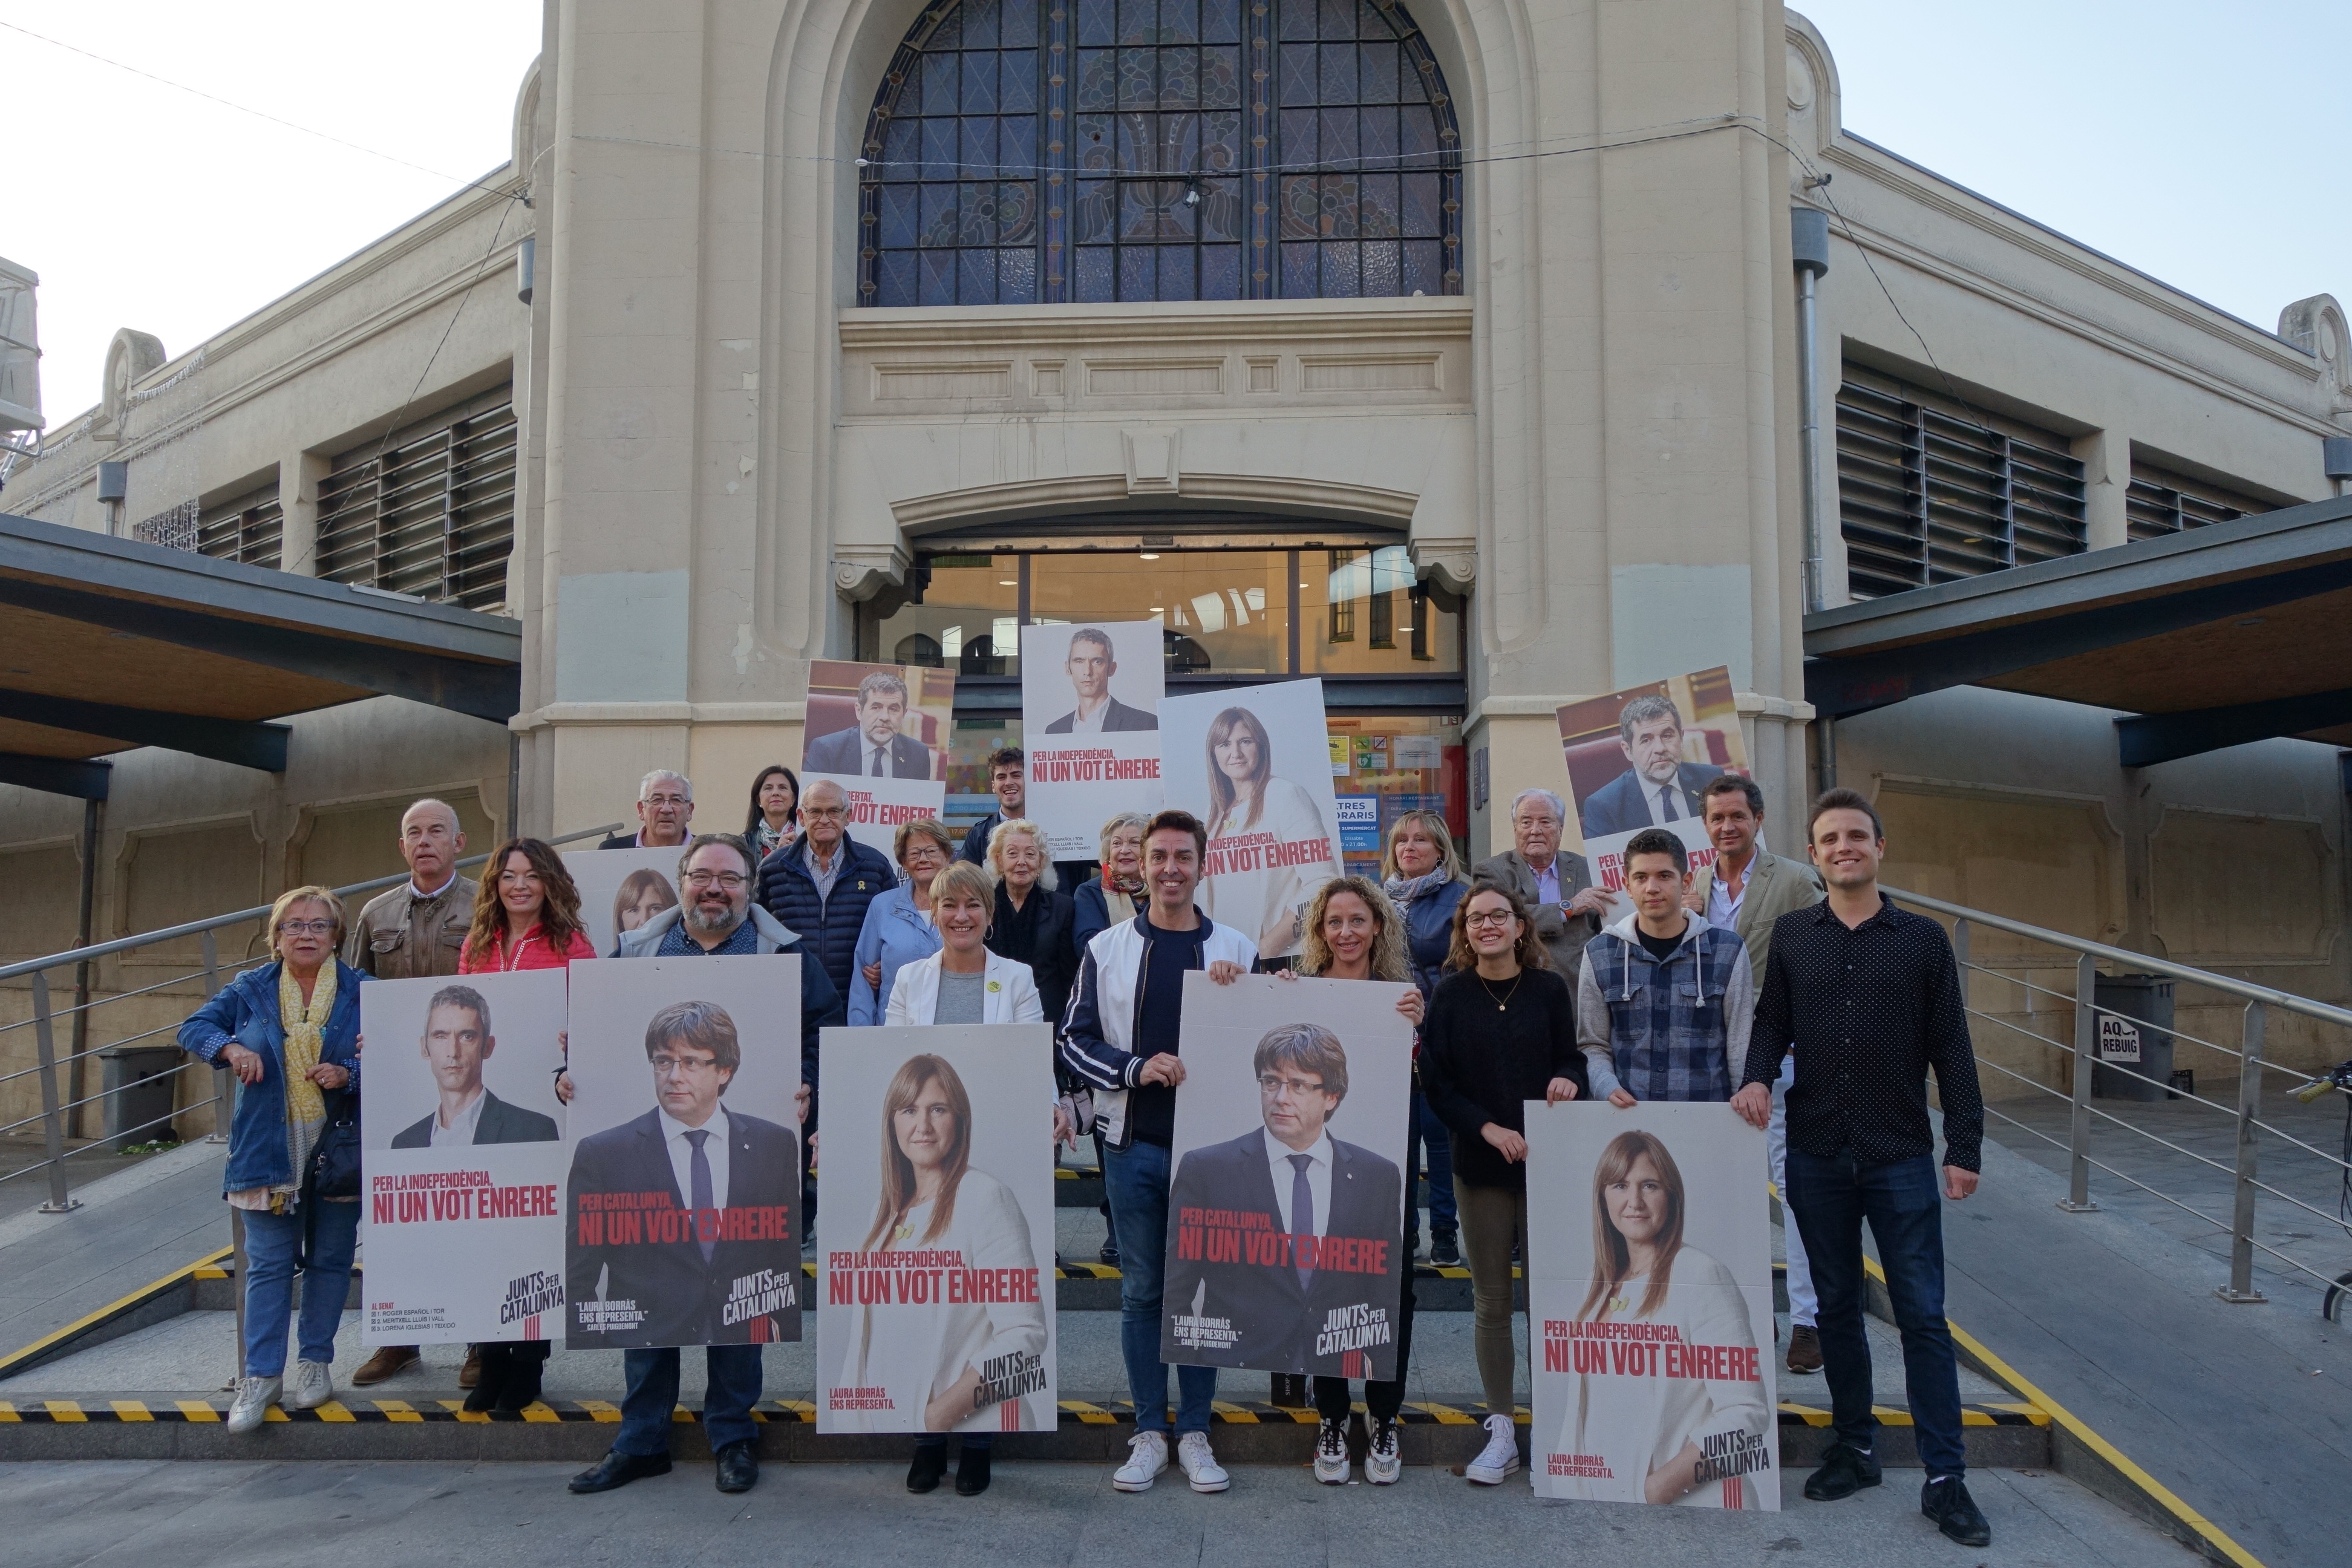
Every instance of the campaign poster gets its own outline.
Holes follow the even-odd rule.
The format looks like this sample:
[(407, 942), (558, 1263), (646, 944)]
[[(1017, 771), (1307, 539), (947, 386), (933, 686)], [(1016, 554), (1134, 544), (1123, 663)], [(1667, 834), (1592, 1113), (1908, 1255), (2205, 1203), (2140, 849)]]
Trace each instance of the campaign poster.
[(1527, 1104), (1528, 1186), (1549, 1200), (1528, 1210), (1528, 1310), (1538, 1357), (1533, 1380), (1532, 1481), (1538, 1496), (1766, 1511), (1780, 1508), (1766, 1138), (1726, 1104), (1647, 1101), (1627, 1110), (1585, 1101)]
[(1160, 721), (1165, 689), (1162, 622), (1154, 621), (1058, 623), (1024, 626), (1021, 631), (1023, 727), (1029, 775), (1026, 795), (1028, 815), (1047, 831), (1055, 860), (1091, 860), (1098, 854), (1103, 824), (1112, 816), (1128, 811), (1154, 812), (1162, 805)]
[(1167, 805), (1192, 812), (1206, 826), (1209, 837), (1197, 902), (1213, 921), (1249, 933), (1263, 958), (1286, 957), (1300, 951), (1306, 906), (1325, 883), (1341, 874), (1340, 820), (1328, 766), (1322, 682), (1313, 679), (1172, 697), (1162, 705)]
[(372, 982), (360, 991), (362, 1036), (370, 1042), (361, 1128), (364, 1202), (361, 1232), (366, 1261), (362, 1340), (368, 1345), (552, 1340), (562, 1320), (563, 1220), (559, 1197), (566, 1166), (564, 1110), (554, 1091), (566, 1022), (566, 976), (559, 970)]
[(1700, 790), (1723, 773), (1749, 774), (1728, 668), (1717, 667), (1570, 704), (1556, 710), (1571, 797), (1595, 885), (1611, 898), (1611, 921), (1628, 911), (1622, 852), (1633, 835), (1655, 825), (1674, 832), (1686, 847), (1693, 874), (1709, 875), (1715, 852), (1706, 832)]
[(1052, 1031), (1044, 1025), (978, 1025), (824, 1030), (825, 1202), (820, 1218), (817, 1420), (819, 1433), (1050, 1431), (1056, 1428), (1053, 1156), (1050, 1141)]
[(672, 847), (573, 850), (563, 853), (562, 861), (579, 893), (581, 921), (597, 956), (614, 956), (619, 935), (634, 931), (680, 904), (676, 880), (684, 847)]
[(811, 663), (801, 771), (803, 794), (819, 777), (839, 783), (848, 796), (850, 837), (890, 857), (898, 826), (905, 822), (943, 816), (951, 733), (955, 673), (924, 667), (819, 660)]
[(615, 1349), (773, 1342), (801, 1338), (799, 1091), (802, 1079), (798, 955), (585, 960), (571, 966), (570, 1072), (576, 1092), (569, 1108), (563, 1197), (565, 1342), (567, 1349)]
[(1396, 1008), (1407, 984), (1248, 976), (1221, 986), (1198, 971), (1186, 974), (1180, 1051), (1186, 1073), (1176, 1098), (1160, 1355), (1167, 1363), (1344, 1377), (1394, 1378), (1402, 1279), (1412, 1263), (1402, 1248), (1405, 1154), (1413, 1030)]

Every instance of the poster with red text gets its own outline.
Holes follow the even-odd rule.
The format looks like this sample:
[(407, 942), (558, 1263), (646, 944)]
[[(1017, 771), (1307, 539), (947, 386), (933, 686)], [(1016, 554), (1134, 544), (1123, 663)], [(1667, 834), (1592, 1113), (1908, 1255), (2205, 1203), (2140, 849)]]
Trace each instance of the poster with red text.
[(1021, 628), (1023, 732), (1027, 768), (1026, 810), (1049, 834), (1053, 859), (1092, 860), (1098, 855), (1103, 824), (1122, 812), (1154, 813), (1162, 804), (1160, 713), (1164, 693), (1163, 627), (1156, 619), (1135, 622), (1049, 623)]
[(1628, 911), (1622, 851), (1635, 834), (1654, 826), (1674, 832), (1689, 852), (1689, 869), (1701, 879), (1710, 875), (1715, 852), (1705, 830), (1702, 790), (1723, 773), (1749, 774), (1729, 670), (1717, 667), (1565, 705), (1556, 710), (1573, 808), (1595, 886), (1610, 895), (1612, 921)]
[(1190, 811), (1206, 826), (1209, 838), (1197, 901), (1213, 921), (1247, 932), (1265, 959), (1286, 956), (1300, 951), (1304, 909), (1325, 882), (1341, 874), (1341, 850), (1320, 679), (1312, 679), (1174, 697), (1161, 707), (1167, 805)]
[(1530, 1470), (1538, 1496), (1768, 1511), (1780, 1508), (1766, 1136), (1725, 1104), (1648, 1101), (1628, 1109), (1580, 1100), (1555, 1106), (1527, 1103), (1528, 1184), (1549, 1200), (1529, 1207), (1528, 1297), (1535, 1358)]
[(562, 1215), (566, 1348), (611, 1349), (775, 1342), (801, 1338), (800, 980), (797, 954), (584, 960), (571, 966), (570, 1074), (576, 1091), (568, 1110)]
[(890, 857), (898, 827), (905, 822), (943, 816), (956, 676), (950, 669), (817, 659), (812, 663), (803, 737), (802, 791), (821, 777), (840, 784), (848, 795), (850, 837)]
[(1344, 1377), (1394, 1378), (1402, 1280), (1412, 1261), (1403, 1252), (1404, 1174), (1413, 1029), (1396, 1007), (1410, 984), (1249, 975), (1222, 986), (1197, 970), (1185, 975), (1180, 1052), (1186, 1074), (1175, 1101), (1160, 1355), (1166, 1363)]
[(371, 1345), (555, 1339), (562, 1321), (563, 1232), (559, 1194), (567, 1159), (562, 1135), (566, 1114), (554, 1091), (567, 1016), (565, 975), (558, 970), (372, 982), (361, 990), (362, 1030), (370, 1046), (362, 1109), (362, 1239), (366, 1252), (362, 1342)]
[(824, 1205), (820, 1215), (817, 1416), (819, 1433), (1052, 1431), (1057, 1426), (1053, 1195), (1051, 1030), (1042, 1024), (825, 1029), (821, 1046), (825, 1092)]

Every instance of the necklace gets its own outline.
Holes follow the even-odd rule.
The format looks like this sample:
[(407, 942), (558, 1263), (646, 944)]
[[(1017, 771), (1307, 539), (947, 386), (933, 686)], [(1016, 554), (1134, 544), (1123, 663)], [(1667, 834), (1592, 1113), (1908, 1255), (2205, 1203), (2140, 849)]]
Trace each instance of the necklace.
[(1479, 983), (1491, 1000), (1495, 1000), (1499, 1013), (1507, 1011), (1507, 1003), (1523, 981), (1526, 971), (1522, 969), (1514, 978), (1510, 990), (1499, 998), (1496, 998), (1490, 985), (1483, 974), (1478, 975)]

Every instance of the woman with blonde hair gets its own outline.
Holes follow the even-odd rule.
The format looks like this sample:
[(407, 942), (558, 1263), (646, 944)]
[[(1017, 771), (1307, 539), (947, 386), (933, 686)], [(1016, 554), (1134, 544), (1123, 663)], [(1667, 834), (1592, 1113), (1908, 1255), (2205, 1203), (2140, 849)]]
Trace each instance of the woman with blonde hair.
[[(1454, 912), (1467, 889), (1460, 859), (1443, 813), (1418, 808), (1400, 814), (1389, 828), (1383, 859), (1383, 889), (1402, 913), (1404, 940), (1413, 979), (1426, 1002), (1446, 966)], [(1431, 1241), (1430, 1262), (1438, 1268), (1461, 1266), (1450, 1137), (1442, 1121), (1430, 1110), (1421, 1087), (1416, 1063), (1407, 1155), (1408, 1169), (1419, 1170), (1426, 1148)], [(1408, 1216), (1407, 1254), (1419, 1252), (1418, 1211)]]
[[(934, 1490), (944, 1473), (946, 1433), (963, 1434), (956, 1489), (960, 1495), (976, 1495), (990, 1483), (990, 1437), (995, 1430), (1051, 1429), (1056, 1414), (1041, 1391), (999, 1397), (982, 1373), (991, 1363), (1038, 1371), (1050, 1346), (1042, 1290), (1034, 1300), (953, 1302), (936, 1293), (929, 1303), (860, 1304), (853, 1309), (838, 1382), (845, 1387), (885, 1390), (884, 1408), (871, 1414), (874, 1429), (903, 1430), (910, 1415), (920, 1432), (906, 1484), (918, 1494)], [(971, 1165), (972, 1116), (970, 1096), (956, 1068), (942, 1057), (927, 1053), (911, 1057), (898, 1068), (882, 1099), (880, 1189), (873, 1222), (858, 1251), (868, 1255), (916, 1251), (960, 1253), (963, 1268), (1015, 1270), (1040, 1279), (1027, 1216), (1009, 1187)], [(837, 1413), (838, 1430), (858, 1430), (856, 1413)]]
[(1341, 871), (1336, 855), (1291, 865), (1254, 864), (1247, 869), (1210, 871), (1220, 840), (1245, 835), (1271, 835), (1278, 843), (1294, 844), (1333, 837), (1313, 797), (1299, 784), (1273, 774), (1273, 744), (1261, 721), (1249, 710), (1234, 706), (1220, 712), (1209, 727), (1205, 747), (1211, 802), (1206, 816), (1210, 845), (1200, 886), (1199, 907), (1213, 920), (1251, 935), (1262, 958), (1281, 957), (1295, 951), (1301, 939), (1305, 907), (1318, 887)]
[(331, 1121), (356, 1121), (361, 1067), (359, 985), (368, 977), (335, 957), (345, 934), (345, 909), (334, 891), (305, 885), (278, 898), (266, 928), (274, 961), (239, 974), (181, 1026), (177, 1042), (197, 1060), (226, 1065), (238, 1079), (224, 1183), (224, 1197), (244, 1215), (244, 1364), (226, 1425), (232, 1434), (257, 1430), (281, 1393), (295, 1270), (299, 1261), (304, 1279), (294, 1388), (284, 1403), (293, 1409), (314, 1409), (334, 1397), (330, 1368), (349, 1285), (360, 1215), (358, 1195), (320, 1198), (309, 1180), (314, 1152)]
[(931, 891), (935, 879), (954, 858), (955, 844), (943, 823), (927, 816), (900, 824), (894, 836), (894, 854), (903, 879), (868, 903), (855, 949), (846, 1022), (856, 1027), (881, 1024), (900, 967), (938, 952), (941, 942), (933, 917)]
[[(1405, 952), (1403, 920), (1383, 891), (1366, 879), (1350, 875), (1329, 880), (1318, 890), (1308, 907), (1298, 974), (1334, 980), (1372, 980), (1410, 984), (1412, 976)], [(1398, 1421), (1405, 1393), (1415, 1309), (1410, 1247), (1396, 1254), (1402, 1272), (1394, 1379), (1364, 1381), (1364, 1403), (1371, 1423), (1365, 1463), (1366, 1479), (1375, 1485), (1391, 1485), (1401, 1479), (1401, 1431)], [(1318, 1375), (1313, 1380), (1313, 1398), (1320, 1419), (1313, 1465), (1317, 1479), (1327, 1485), (1345, 1485), (1349, 1477), (1347, 1426), (1352, 1401), (1347, 1378)], [(1424, 1014), (1423, 997), (1416, 987), (1399, 997), (1398, 1011), (1417, 1027)], [(1402, 1229), (1413, 1230), (1410, 1166)]]
[(1100, 872), (1074, 893), (1073, 944), (1076, 962), (1081, 962), (1092, 937), (1109, 927), (1131, 921), (1149, 902), (1142, 868), (1142, 846), (1150, 814), (1123, 811), (1104, 823), (1099, 838)]
[[(1567, 1482), (1573, 1495), (1594, 1499), (1738, 1510), (1760, 1505), (1745, 1469), (1708, 1463), (1707, 1453), (1753, 1455), (1776, 1435), (1761, 1376), (1665, 1377), (1580, 1373), (1559, 1436), (1559, 1452), (1602, 1456), (1604, 1462)], [(1746, 1350), (1746, 1356), (1707, 1359), (1714, 1371), (1757, 1366), (1755, 1335), (1746, 1299), (1727, 1267), (1685, 1241), (1685, 1186), (1673, 1154), (1654, 1133), (1637, 1130), (1621, 1133), (1606, 1146), (1594, 1171), (1592, 1283), (1574, 1320), (1580, 1323), (1641, 1322), (1675, 1331), (1671, 1337), (1686, 1344)]]
[(1076, 971), (1076, 950), (1071, 939), (1076, 909), (1070, 898), (1053, 888), (1047, 836), (1038, 823), (1017, 817), (1001, 822), (991, 833), (985, 852), (986, 865), (996, 879), (987, 945), (991, 952), (1028, 967), (1046, 1021), (1058, 1028)]

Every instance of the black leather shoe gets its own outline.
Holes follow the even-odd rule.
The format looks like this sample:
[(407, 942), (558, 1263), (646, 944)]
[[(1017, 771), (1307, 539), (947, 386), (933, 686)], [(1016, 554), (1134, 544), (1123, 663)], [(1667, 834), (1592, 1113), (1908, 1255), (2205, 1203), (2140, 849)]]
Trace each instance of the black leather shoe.
[(917, 1447), (908, 1473), (906, 1484), (909, 1493), (927, 1494), (936, 1489), (946, 1471), (946, 1452), (944, 1444), (921, 1444)]
[(500, 1371), (494, 1409), (496, 1414), (520, 1416), (528, 1407), (541, 1399), (543, 1363), (536, 1361), (522, 1363), (510, 1360)]
[(1116, 1240), (1107, 1239), (1098, 1251), (1098, 1259), (1105, 1266), (1116, 1268), (1120, 1267), (1120, 1250)]
[(1922, 1488), (1921, 1509), (1924, 1515), (1937, 1523), (1942, 1533), (1958, 1543), (1971, 1547), (1989, 1546), (1991, 1537), (1988, 1521), (1970, 1496), (1962, 1479), (1957, 1476), (1928, 1481)]
[(1803, 1485), (1803, 1495), (1811, 1501), (1840, 1500), (1864, 1489), (1882, 1484), (1882, 1468), (1874, 1455), (1864, 1455), (1843, 1442), (1833, 1443), (1824, 1455), (1820, 1466)]
[(614, 1489), (637, 1479), (667, 1474), (671, 1468), (671, 1458), (667, 1453), (654, 1456), (635, 1456), (614, 1449), (609, 1451), (594, 1467), (573, 1477), (569, 1483), (569, 1489), (575, 1494), (597, 1493)]
[(723, 1446), (715, 1452), (717, 1489), (727, 1494), (749, 1491), (758, 1482), (759, 1464), (754, 1439), (743, 1438)]
[(988, 1489), (991, 1479), (991, 1449), (967, 1445), (961, 1447), (958, 1464), (955, 1489), (958, 1495), (967, 1497), (978, 1495)]

